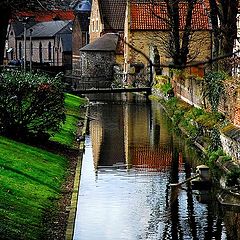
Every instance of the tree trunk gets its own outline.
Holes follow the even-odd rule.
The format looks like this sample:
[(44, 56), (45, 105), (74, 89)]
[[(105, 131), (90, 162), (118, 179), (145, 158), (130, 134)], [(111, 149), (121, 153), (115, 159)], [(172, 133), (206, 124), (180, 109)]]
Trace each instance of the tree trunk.
[[(222, 34), (221, 51), (221, 55), (224, 56), (233, 53), (234, 43), (237, 36), (237, 22), (238, 4), (238, 0), (228, 0), (230, 1), (226, 1), (224, 5), (223, 4), (220, 6), (222, 15), (220, 19), (221, 19), (220, 29)], [(228, 60), (225, 60), (221, 65), (221, 69), (225, 71), (231, 75), (232, 67)]]
[(182, 65), (185, 66), (186, 66), (189, 52), (190, 38), (192, 28), (191, 24), (192, 20), (193, 11), (196, 1), (194, 0), (190, 0), (188, 3), (188, 7), (187, 12), (186, 21), (183, 34), (182, 42), (181, 55), (180, 53)]
[[(209, 0), (210, 8), (210, 14), (213, 32), (213, 38), (214, 36), (213, 43), (214, 41), (213, 57), (224, 56), (228, 56), (233, 53), (234, 42), (237, 36), (237, 28), (236, 24), (237, 20), (238, 4), (238, 0), (227, 0), (221, 1), (213, 0)], [(231, 69), (232, 67), (229, 61), (227, 59), (219, 64), (214, 62), (214, 70), (218, 70), (218, 66), (222, 70), (226, 71), (227, 73), (231, 74)]]
[(0, 65), (3, 65), (4, 55), (5, 45), (7, 33), (8, 24), (11, 16), (11, 12), (10, 8), (4, 7), (5, 6), (0, 6), (0, 17), (1, 15), (0, 22)]
[[(210, 8), (210, 15), (212, 27), (213, 39), (213, 46), (212, 53), (211, 53), (213, 58), (217, 58), (219, 55), (220, 37), (219, 23), (218, 18), (219, 13), (218, 12), (218, 7), (216, 1), (217, 0), (209, 0)], [(213, 64), (212, 62), (212, 67), (213, 71), (217, 71), (218, 69), (218, 62), (214, 62)]]

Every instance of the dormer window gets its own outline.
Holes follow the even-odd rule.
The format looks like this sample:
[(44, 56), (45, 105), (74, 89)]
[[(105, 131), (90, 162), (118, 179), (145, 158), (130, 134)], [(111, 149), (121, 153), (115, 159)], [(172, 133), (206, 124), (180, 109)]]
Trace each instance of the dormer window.
[(240, 16), (238, 16), (237, 19), (237, 28), (240, 28)]
[(98, 32), (99, 28), (99, 22), (97, 18), (96, 20), (96, 32)]

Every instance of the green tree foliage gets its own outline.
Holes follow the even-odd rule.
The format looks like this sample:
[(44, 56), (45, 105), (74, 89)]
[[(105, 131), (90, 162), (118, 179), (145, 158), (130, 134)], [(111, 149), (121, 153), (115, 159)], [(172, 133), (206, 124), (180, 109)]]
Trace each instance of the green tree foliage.
[(207, 98), (208, 101), (211, 106), (211, 108), (212, 112), (216, 112), (218, 109), (218, 105), (219, 107), (220, 100), (224, 93), (225, 92), (224, 87), (224, 81), (226, 78), (226, 74), (222, 72), (209, 72), (204, 76), (204, 80), (203, 93), (204, 98)]
[(1, 74), (0, 85), (0, 131), (2, 134), (16, 138), (37, 137), (48, 137), (53, 133), (59, 130), (61, 123), (65, 121), (64, 106), (64, 101), (63, 86), (60, 75), (58, 75), (54, 78), (38, 73), (25, 73), (17, 71), (6, 71)]

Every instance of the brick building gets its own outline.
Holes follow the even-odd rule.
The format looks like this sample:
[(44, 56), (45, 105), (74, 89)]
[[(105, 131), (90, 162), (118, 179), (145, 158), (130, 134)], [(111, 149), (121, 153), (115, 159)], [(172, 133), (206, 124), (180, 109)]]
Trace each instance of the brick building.
[(110, 0), (112, 1), (104, 0), (92, 0), (92, 9), (90, 19), (89, 31), (90, 37), (90, 43), (96, 40), (103, 35), (107, 33), (118, 33), (119, 36), (116, 53), (116, 63), (122, 67), (124, 62), (123, 57), (123, 43), (124, 23), (126, 6), (127, 0)]
[[(128, 1), (126, 12), (124, 35), (124, 39), (127, 44), (125, 44), (124, 53), (124, 73), (128, 76), (132, 74), (139, 74), (142, 72), (146, 75), (149, 71), (150, 60), (154, 61), (155, 56), (154, 52), (159, 52), (160, 64), (164, 65), (168, 65), (173, 61), (169, 53), (170, 49), (167, 49), (167, 45), (171, 40), (171, 27), (168, 20), (167, 9), (165, 2), (156, 2), (155, 4), (145, 1)], [(205, 60), (211, 56), (211, 27), (207, 13), (203, 3), (199, 1), (195, 6), (193, 10), (191, 36), (190, 43), (189, 60), (193, 58), (195, 62)], [(183, 2), (179, 4), (180, 30), (184, 30), (187, 10), (187, 3)], [(168, 74), (168, 67), (162, 70), (164, 74)]]
[(106, 33), (123, 33), (124, 27), (124, 23), (126, 4), (127, 0), (93, 0), (92, 3), (92, 9), (90, 19), (90, 28), (89, 26), (90, 34), (90, 42), (92, 42), (101, 36)]
[(73, 62), (72, 69), (72, 74), (76, 76), (80, 76), (80, 49), (89, 43), (89, 21), (91, 10), (91, 2), (88, 0), (77, 1), (73, 6), (75, 17), (73, 24), (72, 41), (72, 64)]

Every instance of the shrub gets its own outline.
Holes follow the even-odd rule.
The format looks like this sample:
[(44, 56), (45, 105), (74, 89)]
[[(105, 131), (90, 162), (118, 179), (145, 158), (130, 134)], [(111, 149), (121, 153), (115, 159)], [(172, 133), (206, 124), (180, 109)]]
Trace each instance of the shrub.
[(158, 83), (163, 84), (167, 83), (168, 81), (169, 83), (169, 77), (165, 75), (158, 75), (155, 77), (155, 81), (158, 85)]
[(0, 133), (15, 138), (37, 137), (41, 137), (45, 136), (48, 137), (53, 133), (59, 130), (61, 123), (65, 120), (64, 107), (64, 102), (63, 85), (61, 81), (61, 76), (59, 75), (53, 78), (45, 74), (34, 73), (25, 73), (18, 71), (5, 71), (1, 74), (0, 85)]
[(173, 90), (172, 89), (171, 83), (168, 82), (163, 84), (160, 86), (160, 89), (164, 94), (165, 95), (167, 96), (170, 92), (171, 94)]
[(238, 180), (240, 177), (240, 169), (238, 168), (233, 169), (230, 173), (227, 174), (227, 186), (233, 186), (238, 185)]

